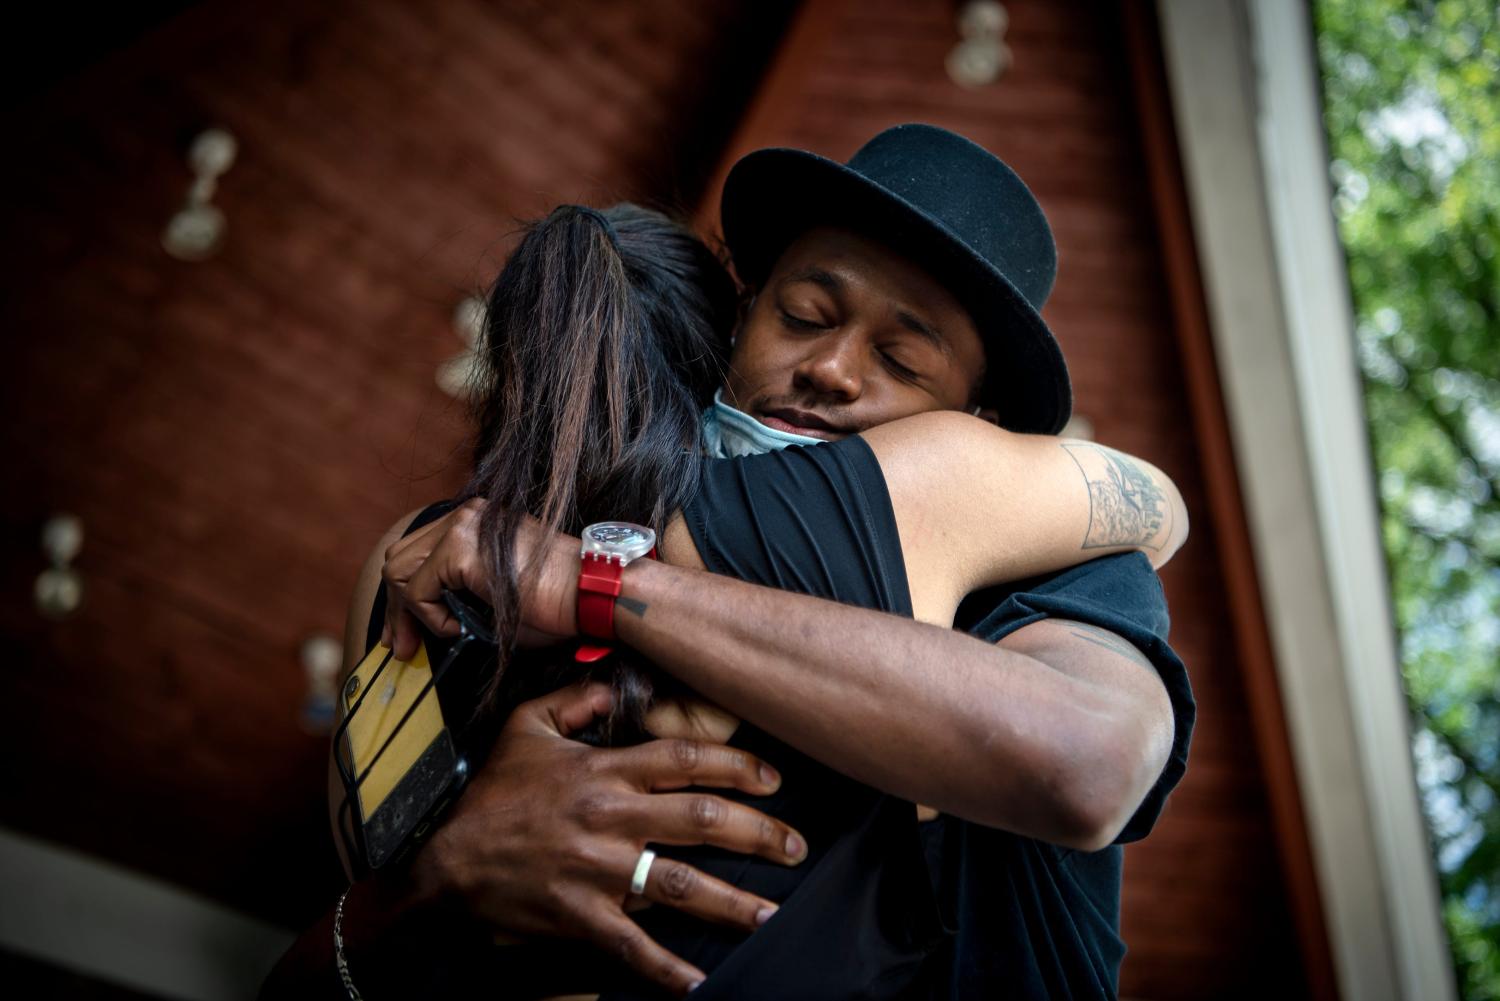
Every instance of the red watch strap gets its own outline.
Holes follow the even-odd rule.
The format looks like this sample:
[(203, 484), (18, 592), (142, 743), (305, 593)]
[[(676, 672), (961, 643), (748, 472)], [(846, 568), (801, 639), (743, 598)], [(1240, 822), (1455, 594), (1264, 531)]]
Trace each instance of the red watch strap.
[(624, 566), (616, 560), (592, 554), (581, 556), (577, 603), (577, 618), (578, 630), (582, 635), (611, 642), (615, 640), (613, 621), (615, 600), (621, 592), (621, 578)]
[[(622, 590), (621, 578), (625, 567), (620, 561), (594, 554), (581, 555), (577, 597), (577, 624), (580, 635), (612, 643), (616, 640), (613, 622), (615, 603)], [(613, 647), (604, 644), (581, 642), (575, 653), (575, 660), (581, 663), (592, 663), (610, 654)], [(654, 548), (647, 554), (648, 558), (657, 558)]]

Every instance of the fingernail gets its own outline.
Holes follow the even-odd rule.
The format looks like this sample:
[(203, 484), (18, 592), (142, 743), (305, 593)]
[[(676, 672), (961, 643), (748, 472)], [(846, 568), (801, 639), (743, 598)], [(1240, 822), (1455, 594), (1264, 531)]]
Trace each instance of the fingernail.
[(703, 981), (700, 980), (690, 983), (687, 989), (690, 994), (692, 992), (702, 985)]
[(757, 925), (765, 925), (776, 912), (776, 908), (772, 907), (763, 907), (756, 913), (755, 920)]
[(786, 851), (787, 855), (794, 859), (800, 859), (805, 851), (805, 844), (799, 836), (792, 834), (787, 837), (786, 842)]
[(780, 777), (778, 773), (768, 765), (762, 764), (759, 770), (760, 776), (764, 784), (773, 788), (779, 785)]

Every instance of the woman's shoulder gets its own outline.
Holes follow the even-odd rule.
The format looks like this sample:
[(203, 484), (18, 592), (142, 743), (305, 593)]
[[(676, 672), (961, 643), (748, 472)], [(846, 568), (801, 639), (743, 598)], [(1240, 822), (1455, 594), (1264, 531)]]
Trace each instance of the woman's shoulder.
[(903, 508), (937, 515), (948, 510), (962, 523), (976, 513), (969, 502), (1000, 489), (1035, 463), (1039, 451), (1057, 442), (1055, 438), (1010, 432), (978, 417), (958, 411), (935, 411), (917, 414), (865, 430), (859, 434), (877, 462), (899, 517)]
[(915, 447), (925, 452), (957, 455), (972, 452), (976, 449), (1002, 449), (1024, 439), (1034, 439), (1042, 436), (1023, 435), (1002, 429), (989, 421), (965, 412), (950, 410), (922, 412), (861, 431), (860, 436), (881, 459), (892, 453), (900, 453)]
[(1054, 463), (1045, 462), (1044, 450), (1055, 445), (1056, 439), (1007, 431), (975, 416), (954, 410), (920, 413), (861, 432), (880, 468), (899, 529), (917, 616), (928, 621), (948, 621), (965, 593), (992, 577), (998, 563), (1009, 559), (1018, 532), (1044, 538), (1057, 513), (1049, 510), (1034, 510), (1024, 502), (1029, 490), (1047, 485)]

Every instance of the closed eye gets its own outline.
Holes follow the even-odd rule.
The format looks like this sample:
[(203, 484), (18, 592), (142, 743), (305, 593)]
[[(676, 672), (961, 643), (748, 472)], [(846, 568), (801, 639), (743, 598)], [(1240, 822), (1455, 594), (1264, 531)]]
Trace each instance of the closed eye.
[(780, 313), (783, 324), (791, 329), (808, 331), (827, 329), (826, 325), (796, 316), (782, 309)]
[(881, 352), (881, 359), (890, 371), (899, 378), (908, 381), (916, 381), (919, 377), (917, 373), (899, 362), (889, 353)]

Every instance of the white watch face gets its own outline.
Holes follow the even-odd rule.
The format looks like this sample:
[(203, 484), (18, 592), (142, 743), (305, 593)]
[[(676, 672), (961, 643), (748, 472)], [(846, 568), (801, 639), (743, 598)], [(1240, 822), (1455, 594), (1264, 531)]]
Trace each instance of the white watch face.
[(655, 532), (648, 527), (626, 522), (601, 522), (588, 526), (582, 533), (581, 555), (598, 554), (628, 563), (650, 552), (656, 542)]

